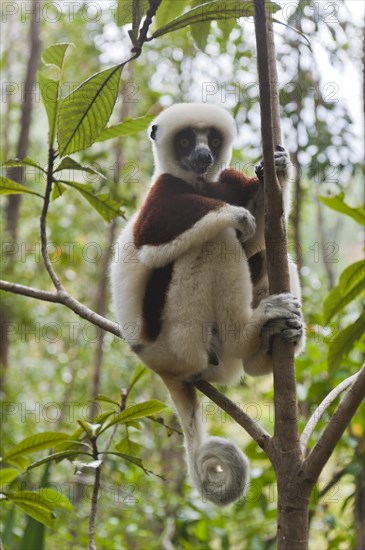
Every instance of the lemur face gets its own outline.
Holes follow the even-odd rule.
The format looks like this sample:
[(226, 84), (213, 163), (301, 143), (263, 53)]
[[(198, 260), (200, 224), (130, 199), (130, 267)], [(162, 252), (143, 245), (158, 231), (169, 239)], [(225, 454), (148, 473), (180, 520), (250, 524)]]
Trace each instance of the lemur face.
[(218, 159), (223, 142), (222, 134), (216, 128), (206, 128), (200, 129), (188, 127), (181, 130), (175, 135), (173, 140), (175, 159), (184, 170), (191, 171), (198, 175), (204, 175), (214, 163)]
[(149, 134), (152, 142), (155, 164), (155, 179), (162, 174), (169, 174), (184, 181), (199, 189), (218, 180), (220, 174), (224, 169), (229, 167), (232, 153), (232, 146), (236, 133), (235, 121), (228, 112), (216, 105), (201, 103), (184, 103), (174, 105), (159, 114), (153, 122), (149, 129)]

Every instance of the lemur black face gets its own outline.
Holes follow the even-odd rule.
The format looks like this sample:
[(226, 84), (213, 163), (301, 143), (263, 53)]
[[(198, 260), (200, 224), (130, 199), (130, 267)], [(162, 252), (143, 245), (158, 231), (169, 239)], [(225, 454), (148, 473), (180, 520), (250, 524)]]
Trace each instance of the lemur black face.
[(175, 158), (185, 170), (191, 170), (199, 175), (204, 175), (214, 163), (219, 155), (223, 142), (222, 137), (220, 132), (214, 128), (201, 129), (193, 128), (185, 128), (176, 134), (174, 138), (174, 146)]

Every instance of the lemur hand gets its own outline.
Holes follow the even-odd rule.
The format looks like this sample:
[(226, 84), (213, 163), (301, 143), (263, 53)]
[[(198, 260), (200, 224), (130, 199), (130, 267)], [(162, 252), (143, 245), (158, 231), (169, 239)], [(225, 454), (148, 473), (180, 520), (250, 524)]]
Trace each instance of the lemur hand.
[[(283, 172), (287, 171), (289, 162), (289, 156), (285, 148), (280, 145), (277, 145), (274, 155), (275, 161), (275, 167), (277, 172)], [(256, 175), (260, 182), (264, 184), (264, 168), (263, 161), (256, 165), (255, 170)]]

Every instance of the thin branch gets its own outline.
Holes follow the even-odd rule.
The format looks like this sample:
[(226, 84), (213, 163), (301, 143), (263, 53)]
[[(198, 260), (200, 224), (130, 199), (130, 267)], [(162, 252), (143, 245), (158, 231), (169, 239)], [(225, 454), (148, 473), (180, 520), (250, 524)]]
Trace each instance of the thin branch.
[(44, 263), (47, 271), (57, 291), (63, 291), (64, 289), (52, 266), (48, 253), (47, 233), (46, 229), (47, 217), (53, 181), (53, 169), (55, 158), (55, 151), (50, 146), (48, 159), (47, 180), (46, 189), (42, 211), (40, 219), (41, 250)]
[(316, 481), (319, 475), (352, 418), (365, 395), (365, 365), (364, 363), (352, 384), (340, 403), (337, 409), (314, 447), (304, 462), (304, 474), (305, 478), (313, 483)]
[(119, 327), (119, 325), (96, 313), (75, 299), (65, 291), (51, 292), (30, 287), (2, 280), (0, 280), (0, 290), (4, 290), (16, 294), (25, 296), (44, 301), (61, 304), (67, 307), (84, 319), (90, 322), (104, 330), (122, 339), (122, 336)]
[(345, 390), (350, 386), (357, 377), (359, 373), (355, 373), (357, 374), (351, 376), (344, 380), (333, 389), (325, 398), (320, 404), (314, 412), (306, 425), (300, 438), (300, 443), (303, 454), (305, 455), (307, 448), (309, 440), (316, 426), (322, 417), (324, 413), (335, 399)]
[[(99, 492), (101, 484), (101, 470), (102, 462), (95, 470), (93, 489), (91, 503), (91, 507), (89, 521), (89, 550), (96, 550), (95, 537), (95, 525), (97, 509)], [(98, 460), (98, 455), (99, 455), (96, 441), (97, 437), (93, 436), (91, 440), (92, 445), (93, 449), (93, 454), (94, 460)]]
[(269, 433), (261, 427), (259, 423), (255, 421), (246, 413), (228, 398), (209, 383), (203, 380), (194, 383), (195, 387), (210, 399), (223, 410), (243, 428), (256, 442), (266, 453), (271, 460), (273, 455), (271, 443), (272, 439)]
[(142, 48), (145, 42), (151, 40), (147, 36), (150, 27), (162, 0), (149, 0), (149, 8), (147, 12), (146, 17), (142, 26), (140, 29), (139, 35), (136, 43), (131, 52), (135, 52), (137, 58), (141, 54)]

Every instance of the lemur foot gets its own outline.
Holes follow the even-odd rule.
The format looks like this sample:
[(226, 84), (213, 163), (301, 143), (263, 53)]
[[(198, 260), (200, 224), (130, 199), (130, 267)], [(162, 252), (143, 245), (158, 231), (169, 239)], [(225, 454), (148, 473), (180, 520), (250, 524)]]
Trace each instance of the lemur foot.
[(261, 333), (266, 354), (271, 352), (271, 340), (272, 336), (279, 334), (286, 340), (297, 346), (304, 336), (305, 326), (300, 309), (301, 305), (298, 299), (291, 294), (287, 293), (271, 296), (265, 300), (264, 309), (264, 313), (271, 318), (264, 324)]
[[(283, 172), (287, 171), (289, 162), (289, 156), (285, 148), (280, 145), (277, 145), (274, 153), (275, 163), (275, 167), (277, 172)], [(264, 184), (264, 165), (262, 161), (256, 165), (255, 170), (256, 175), (260, 182)]]

